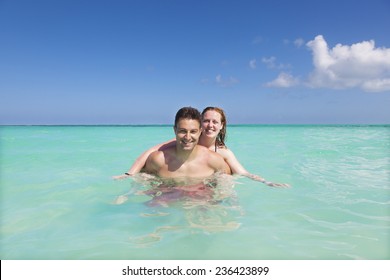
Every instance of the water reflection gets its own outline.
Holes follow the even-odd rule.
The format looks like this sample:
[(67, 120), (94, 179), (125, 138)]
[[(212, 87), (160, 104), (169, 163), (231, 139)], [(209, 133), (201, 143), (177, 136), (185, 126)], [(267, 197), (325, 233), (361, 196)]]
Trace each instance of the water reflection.
[(141, 173), (133, 178), (134, 183), (130, 192), (117, 198), (115, 202), (117, 204), (125, 203), (131, 196), (146, 196), (149, 198), (144, 203), (151, 213), (140, 213), (140, 216), (147, 219), (172, 215), (172, 211), (181, 213), (181, 217), (179, 221), (173, 219), (167, 224), (166, 220), (157, 226), (151, 233), (140, 236), (135, 236), (130, 238), (131, 243), (141, 246), (149, 245), (160, 241), (166, 232), (189, 231), (190, 235), (198, 232), (211, 233), (237, 230), (241, 226), (237, 219), (242, 214), (242, 210), (238, 202), (237, 195), (234, 189), (234, 179), (232, 176), (223, 174), (216, 174), (211, 177), (191, 179), (187, 178), (164, 179), (150, 175)]

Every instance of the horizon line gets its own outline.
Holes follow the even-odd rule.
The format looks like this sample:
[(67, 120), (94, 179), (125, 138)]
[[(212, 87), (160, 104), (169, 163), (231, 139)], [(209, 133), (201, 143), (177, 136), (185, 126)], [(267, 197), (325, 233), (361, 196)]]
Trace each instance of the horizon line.
[[(227, 126), (390, 126), (390, 123), (233, 123), (231, 124), (227, 124)], [(159, 123), (153, 124), (114, 124), (116, 123), (108, 124), (85, 124), (82, 123), (78, 124), (0, 124), (0, 126), (125, 126), (135, 126), (133, 127), (140, 126), (173, 126), (173, 124), (157, 124)]]

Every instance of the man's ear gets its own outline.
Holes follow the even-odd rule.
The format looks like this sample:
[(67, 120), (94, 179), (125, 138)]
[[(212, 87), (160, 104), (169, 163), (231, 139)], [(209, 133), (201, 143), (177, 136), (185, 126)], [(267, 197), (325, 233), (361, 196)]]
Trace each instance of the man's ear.
[(174, 124), (173, 128), (175, 135), (176, 133), (176, 126)]

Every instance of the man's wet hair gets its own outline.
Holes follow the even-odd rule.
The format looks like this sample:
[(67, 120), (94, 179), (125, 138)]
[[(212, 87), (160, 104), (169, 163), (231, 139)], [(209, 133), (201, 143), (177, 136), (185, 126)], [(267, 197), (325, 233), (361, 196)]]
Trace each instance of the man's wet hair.
[(199, 127), (201, 124), (201, 114), (196, 108), (190, 107), (184, 107), (180, 109), (179, 109), (175, 117), (175, 122), (174, 126), (177, 127), (177, 123), (182, 119), (197, 120), (199, 123)]

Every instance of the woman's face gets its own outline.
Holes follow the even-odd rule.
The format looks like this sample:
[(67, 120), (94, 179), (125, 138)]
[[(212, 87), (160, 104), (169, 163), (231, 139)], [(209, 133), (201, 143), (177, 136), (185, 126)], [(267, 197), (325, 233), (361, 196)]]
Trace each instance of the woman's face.
[(202, 134), (207, 135), (205, 136), (216, 138), (223, 127), (223, 125), (221, 122), (221, 114), (213, 110), (208, 110), (208, 111), (204, 113), (202, 121)]

